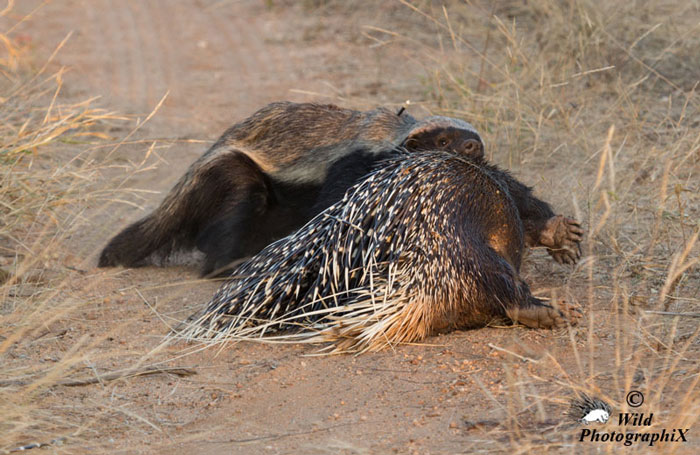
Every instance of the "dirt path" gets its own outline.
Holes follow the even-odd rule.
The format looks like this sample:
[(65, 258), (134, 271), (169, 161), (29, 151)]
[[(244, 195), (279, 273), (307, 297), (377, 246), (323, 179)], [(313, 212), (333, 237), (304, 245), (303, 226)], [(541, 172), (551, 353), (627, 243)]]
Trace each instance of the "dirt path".
[[(432, 338), (426, 345), (406, 346), (367, 356), (309, 357), (318, 348), (311, 346), (239, 345), (219, 351), (212, 349), (178, 359), (175, 364), (197, 368), (198, 375), (187, 378), (150, 376), (101, 385), (58, 390), (46, 399), (47, 409), (68, 413), (67, 420), (83, 425), (70, 443), (71, 450), (182, 454), (197, 453), (453, 453), (478, 448), (497, 450), (509, 444), (505, 432), (484, 435), (503, 424), (509, 411), (501, 405), (507, 386), (502, 352), (491, 349), (489, 343), (531, 356), (546, 349), (555, 355), (568, 346), (567, 334), (521, 330), (487, 329)], [(55, 62), (70, 67), (64, 96), (76, 98), (102, 95), (101, 104), (138, 117), (147, 114), (168, 91), (168, 98), (152, 122), (139, 134), (164, 139), (158, 168), (133, 176), (132, 186), (164, 192), (205, 148), (204, 144), (171, 144), (181, 138), (212, 140), (228, 126), (268, 102), (281, 99), (313, 99), (289, 90), (364, 96), (374, 104), (397, 102), (422, 91), (414, 75), (391, 63), (391, 53), (347, 38), (350, 33), (296, 8), (267, 9), (258, 1), (148, 0), (67, 0), (50, 2), (24, 27), (36, 44), (37, 58), (45, 57), (70, 30), (75, 32)], [(99, 276), (100, 284), (84, 291), (104, 300), (52, 331), (70, 330), (32, 355), (58, 356), (83, 334), (97, 338), (94, 366), (101, 371), (117, 369), (149, 353), (168, 329), (161, 318), (183, 318), (208, 300), (217, 284), (197, 282), (194, 270), (184, 268), (107, 272), (94, 269), (95, 250), (85, 254), (92, 263), (86, 282)], [(82, 233), (87, 243), (99, 247), (118, 228), (140, 216), (141, 210), (126, 207), (121, 214), (92, 220), (94, 230)], [(122, 148), (117, 158), (127, 161), (143, 156), (144, 147)], [(181, 346), (151, 355), (148, 362), (176, 357)], [(517, 377), (521, 368), (536, 369), (534, 364), (514, 362), (507, 373)], [(144, 211), (154, 206), (162, 196), (153, 193), (143, 200)], [(556, 282), (564, 273), (545, 264), (544, 271)], [(542, 432), (559, 422), (545, 419), (536, 430)], [(386, 87), (377, 84), (379, 60)], [(21, 8), (30, 10), (33, 2), (22, 2)], [(65, 412), (65, 403), (75, 404)], [(146, 301), (158, 314), (143, 305)]]
[(45, 24), (41, 28), (32, 30), (39, 46), (51, 46), (71, 30), (75, 32), (57, 59), (72, 68), (72, 88), (90, 96), (101, 94), (105, 104), (134, 113), (148, 113), (165, 93), (169, 92), (168, 99), (157, 118), (170, 129), (165, 134), (176, 132), (216, 134), (236, 119), (247, 114), (263, 103), (288, 96), (289, 89), (305, 83), (291, 68), (299, 68), (296, 55), (284, 46), (267, 44), (263, 30), (273, 31), (280, 27), (280, 19), (268, 14), (254, 2), (196, 2), (155, 0), (150, 2), (105, 0), (85, 1), (67, 1), (50, 3), (36, 14), (34, 24)]

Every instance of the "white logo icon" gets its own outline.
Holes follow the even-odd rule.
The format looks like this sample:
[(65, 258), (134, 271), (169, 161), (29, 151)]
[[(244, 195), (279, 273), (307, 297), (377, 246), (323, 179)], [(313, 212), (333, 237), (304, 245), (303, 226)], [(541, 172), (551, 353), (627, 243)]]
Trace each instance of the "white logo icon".
[(593, 409), (580, 419), (584, 424), (588, 424), (594, 422), (598, 422), (603, 423), (607, 422), (610, 416), (608, 412), (603, 409)]
[(579, 422), (587, 425), (594, 422), (605, 423), (608, 421), (612, 412), (610, 406), (604, 401), (600, 399), (591, 397), (586, 394), (580, 394), (577, 398), (572, 401), (569, 413), (570, 417)]

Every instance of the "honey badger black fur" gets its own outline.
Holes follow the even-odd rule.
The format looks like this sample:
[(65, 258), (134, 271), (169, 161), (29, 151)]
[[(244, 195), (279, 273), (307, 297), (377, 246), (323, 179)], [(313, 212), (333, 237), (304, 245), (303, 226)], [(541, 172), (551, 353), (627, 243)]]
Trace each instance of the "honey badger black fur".
[(259, 339), (262, 335), (287, 337), (280, 330), (299, 329), (291, 338), (334, 342), (334, 349), (339, 352), (374, 350), (397, 343), (418, 341), (437, 333), (482, 326), (495, 319), (507, 318), (535, 328), (561, 327), (577, 321), (581, 311), (570, 305), (554, 306), (533, 296), (519, 274), (524, 247), (540, 245), (555, 249), (573, 263), (579, 258), (579, 245), (583, 232), (576, 220), (545, 214), (551, 211), (546, 203), (533, 197), (527, 188), (506, 172), (481, 160), (441, 151), (419, 153), (396, 153), (346, 192), (342, 200), (326, 209), (295, 233), (272, 244), (234, 270), (231, 279), (221, 287), (207, 307), (185, 323), (180, 338), (216, 343), (224, 340)]
[(204, 253), (203, 275), (219, 272), (234, 260), (254, 254), (273, 241), (287, 235), (343, 196), (344, 192), (372, 169), (375, 163), (400, 145), (411, 151), (432, 150), (449, 150), (477, 158), (483, 156), (483, 144), (479, 135), (471, 125), (461, 120), (437, 116), (418, 121), (408, 114), (381, 108), (363, 112), (323, 104), (279, 102), (264, 107), (245, 120), (228, 129), (216, 143), (194, 162), (156, 210), (117, 234), (101, 252), (99, 267), (121, 265), (134, 267), (152, 264), (168, 264), (178, 252), (197, 249)]

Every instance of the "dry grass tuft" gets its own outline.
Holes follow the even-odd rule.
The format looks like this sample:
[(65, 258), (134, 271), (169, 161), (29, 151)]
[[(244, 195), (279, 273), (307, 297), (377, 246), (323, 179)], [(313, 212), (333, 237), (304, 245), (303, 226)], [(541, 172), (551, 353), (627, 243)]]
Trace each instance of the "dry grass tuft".
[[(84, 336), (74, 342), (62, 356), (43, 365), (26, 356), (25, 352), (40, 352), (36, 341), (52, 334), (51, 323), (68, 317), (88, 302), (79, 299), (75, 291), (85, 273), (79, 260), (85, 252), (72, 248), (66, 241), (85, 221), (84, 214), (88, 201), (112, 199), (113, 190), (97, 190), (107, 166), (97, 153), (109, 138), (108, 127), (125, 119), (94, 105), (94, 98), (71, 104), (60, 102), (64, 68), (49, 74), (50, 58), (41, 69), (31, 72), (22, 63), (23, 49), (7, 35), (0, 35), (4, 48), (0, 63), (0, 258), (0, 361), (4, 366), (0, 375), (0, 452), (31, 442), (47, 443), (58, 438), (58, 433), (80, 433), (76, 423), (43, 408), (41, 395), (85, 363), (87, 354), (105, 335), (96, 339)], [(94, 289), (100, 281), (88, 281), (83, 290)], [(56, 48), (57, 53), (65, 40)]]

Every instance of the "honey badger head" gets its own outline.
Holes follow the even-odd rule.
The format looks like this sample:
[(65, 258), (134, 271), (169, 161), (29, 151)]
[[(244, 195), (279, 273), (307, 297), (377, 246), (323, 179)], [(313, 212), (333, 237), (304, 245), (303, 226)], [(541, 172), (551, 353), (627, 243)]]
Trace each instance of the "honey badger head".
[(440, 116), (433, 116), (419, 122), (416, 128), (412, 130), (401, 145), (411, 150), (419, 151), (436, 150), (452, 151), (476, 159), (481, 159), (484, 155), (484, 144), (479, 134), (471, 124), (459, 119)]

